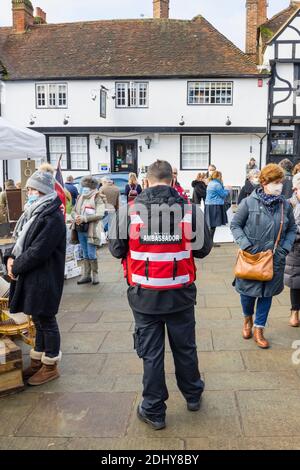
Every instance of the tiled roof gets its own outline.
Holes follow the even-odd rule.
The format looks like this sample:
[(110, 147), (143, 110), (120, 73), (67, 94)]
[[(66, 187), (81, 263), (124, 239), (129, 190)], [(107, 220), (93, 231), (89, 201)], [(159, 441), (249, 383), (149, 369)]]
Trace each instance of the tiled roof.
[(192, 20), (149, 19), (137, 20), (110, 20), (57, 24), (35, 25), (25, 34), (14, 34), (11, 28), (0, 28), (0, 59), (6, 67), (9, 80), (26, 79), (40, 79), (110, 77), (170, 77), (174, 76), (191, 77), (226, 77), (258, 75), (257, 67), (248, 57), (200, 15)]
[(265, 47), (266, 43), (272, 39), (272, 38), (285, 24), (296, 12), (300, 6), (295, 4), (290, 4), (289, 7), (281, 11), (275, 15), (262, 25), (260, 26), (261, 36), (262, 34), (263, 47)]

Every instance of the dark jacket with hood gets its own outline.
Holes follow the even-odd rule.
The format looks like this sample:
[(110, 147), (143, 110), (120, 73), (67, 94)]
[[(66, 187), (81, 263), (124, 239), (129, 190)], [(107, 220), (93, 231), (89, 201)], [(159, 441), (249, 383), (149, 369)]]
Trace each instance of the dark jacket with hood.
[[(192, 285), (179, 289), (161, 290), (145, 289), (135, 286), (129, 286), (128, 291), (128, 297), (129, 303), (132, 309), (137, 312), (147, 314), (164, 314), (184, 311), (189, 309), (196, 304), (196, 294), (197, 292), (195, 284), (190, 284)], [(135, 203), (144, 204), (148, 209), (154, 204), (166, 204), (170, 206), (176, 204), (180, 204), (184, 212), (184, 205), (188, 203), (181, 197), (180, 197), (175, 189), (165, 185), (162, 185), (147, 189), (135, 199)], [(196, 217), (199, 224), (200, 230), (204, 230), (204, 236), (203, 245), (192, 251), (195, 258), (203, 258), (210, 253), (212, 246), (212, 242), (209, 230), (204, 220), (204, 216), (199, 206), (192, 205), (192, 226), (194, 233), (196, 230)], [(112, 255), (119, 259), (126, 258), (129, 247), (129, 243), (128, 238), (115, 238), (109, 237), (109, 248)], [(122, 206), (113, 219), (110, 230), (112, 234), (119, 233), (119, 227), (124, 223), (129, 227), (130, 222), (128, 216), (127, 206)], [(147, 210), (150, 218), (151, 211)], [(151, 225), (151, 218), (148, 223)]]
[(244, 186), (242, 188), (238, 198), (238, 204), (240, 204), (242, 200), (249, 196), (257, 186), (255, 186), (247, 179)]
[[(10, 313), (16, 313), (20, 312), (37, 317), (54, 316), (58, 311), (63, 289), (66, 246), (66, 229), (63, 215), (60, 208), (61, 202), (58, 197), (39, 214), (30, 227), (25, 240), (23, 252), (14, 262), (12, 271), (17, 280), (11, 282), (10, 295)], [(11, 253), (6, 253), (6, 261)]]

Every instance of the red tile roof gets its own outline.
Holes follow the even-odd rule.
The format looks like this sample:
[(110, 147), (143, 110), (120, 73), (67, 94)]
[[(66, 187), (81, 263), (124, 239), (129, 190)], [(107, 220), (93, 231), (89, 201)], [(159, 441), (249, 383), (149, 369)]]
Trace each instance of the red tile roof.
[(250, 76), (258, 74), (256, 65), (239, 49), (219, 32), (202, 15), (190, 20), (151, 19), (135, 20), (112, 20), (58, 24), (36, 25), (24, 34), (13, 34), (12, 28), (0, 28), (0, 59), (6, 67), (9, 80), (25, 79), (56, 79), (104, 77), (102, 78), (129, 77), (135, 78), (140, 77), (218, 77)]
[(273, 36), (277, 34), (277, 33), (285, 24), (296, 12), (300, 8), (299, 4), (292, 4), (291, 3), (289, 7), (281, 11), (275, 15), (262, 25), (260, 27), (263, 43), (263, 47), (265, 47), (267, 42), (271, 40)]

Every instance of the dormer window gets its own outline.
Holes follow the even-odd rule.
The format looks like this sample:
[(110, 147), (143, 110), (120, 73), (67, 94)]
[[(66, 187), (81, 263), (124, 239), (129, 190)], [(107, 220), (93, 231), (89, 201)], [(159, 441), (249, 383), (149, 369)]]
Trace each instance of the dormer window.
[(36, 108), (68, 108), (67, 97), (67, 83), (37, 83), (36, 86)]

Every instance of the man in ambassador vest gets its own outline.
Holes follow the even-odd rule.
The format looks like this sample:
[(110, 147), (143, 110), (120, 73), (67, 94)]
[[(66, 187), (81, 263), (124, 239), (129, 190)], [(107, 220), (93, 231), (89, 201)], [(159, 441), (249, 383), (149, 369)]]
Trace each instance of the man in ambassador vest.
[(128, 298), (135, 320), (134, 346), (139, 357), (143, 359), (144, 369), (143, 386), (143, 401), (138, 405), (137, 414), (141, 420), (157, 430), (165, 428), (166, 401), (168, 397), (164, 368), (165, 332), (166, 326), (175, 365), (177, 384), (187, 403), (188, 411), (199, 411), (201, 395), (204, 389), (204, 383), (201, 379), (198, 366), (197, 351), (195, 340), (195, 322), (194, 307), (196, 303), (196, 288), (195, 284), (196, 272), (194, 258), (203, 258), (211, 252), (212, 244), (209, 230), (205, 223), (203, 214), (200, 208), (183, 199), (172, 186), (172, 166), (167, 162), (158, 160), (148, 168), (149, 187), (145, 190), (128, 206), (122, 206), (113, 219), (109, 233), (109, 247), (113, 256), (122, 260), (124, 272), (128, 285)]

